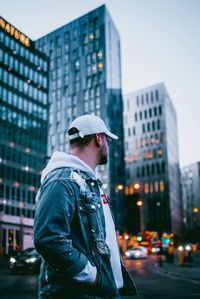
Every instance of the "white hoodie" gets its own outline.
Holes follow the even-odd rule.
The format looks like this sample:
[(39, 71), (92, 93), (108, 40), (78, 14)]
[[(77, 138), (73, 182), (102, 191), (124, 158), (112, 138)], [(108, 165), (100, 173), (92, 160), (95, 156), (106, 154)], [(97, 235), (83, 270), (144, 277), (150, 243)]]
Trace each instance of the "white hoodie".
[[(118, 289), (123, 287), (123, 281), (121, 267), (119, 251), (117, 243), (115, 229), (112, 217), (110, 211), (109, 206), (104, 204), (104, 200), (102, 203), (105, 218), (106, 228), (106, 242), (110, 250), (111, 255), (111, 259), (110, 259), (114, 277), (115, 279), (116, 285)], [(56, 151), (52, 156), (47, 165), (42, 172), (41, 183), (43, 183), (45, 178), (48, 174), (50, 172), (56, 169), (65, 167), (69, 167), (76, 170), (80, 170), (85, 172), (89, 174), (93, 179), (97, 179), (96, 173), (83, 161), (76, 156)], [(85, 268), (73, 278), (76, 280), (89, 283), (93, 283), (96, 279), (97, 271), (96, 267), (92, 266), (90, 262), (88, 261)], [(37, 200), (39, 196), (39, 191), (35, 199)], [(101, 196), (102, 198), (102, 191), (100, 188)], [(76, 182), (80, 184), (80, 182)]]

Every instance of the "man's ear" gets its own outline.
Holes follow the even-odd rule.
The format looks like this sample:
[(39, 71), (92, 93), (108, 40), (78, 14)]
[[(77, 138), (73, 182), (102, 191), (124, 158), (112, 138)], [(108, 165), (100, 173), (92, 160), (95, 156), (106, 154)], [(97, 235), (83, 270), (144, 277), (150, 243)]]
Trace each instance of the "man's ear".
[(95, 136), (95, 142), (97, 146), (100, 146), (101, 144), (101, 136), (98, 132)]

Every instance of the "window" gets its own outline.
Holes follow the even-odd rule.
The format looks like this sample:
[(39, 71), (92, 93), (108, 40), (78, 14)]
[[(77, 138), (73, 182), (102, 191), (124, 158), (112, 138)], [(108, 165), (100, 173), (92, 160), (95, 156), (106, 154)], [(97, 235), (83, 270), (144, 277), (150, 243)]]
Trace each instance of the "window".
[(140, 116), (140, 120), (142, 120), (142, 112), (141, 110), (139, 114)]
[(154, 107), (154, 116), (157, 116), (157, 107)]
[(152, 129), (154, 132), (155, 128), (155, 121), (152, 121)]
[(163, 154), (163, 152), (161, 148), (158, 148), (157, 153), (157, 157), (161, 157)]
[(148, 177), (150, 174), (150, 169), (149, 165), (146, 165), (146, 173)]
[(160, 184), (160, 192), (163, 192), (164, 190), (164, 183), (161, 179)]
[(146, 98), (146, 104), (150, 103), (149, 102), (149, 97), (148, 93), (145, 94)]
[(141, 99), (141, 104), (144, 105), (144, 96), (142, 94)]
[(152, 91), (151, 93), (151, 103), (155, 102), (154, 101), (154, 95)]
[(139, 106), (139, 97), (137, 95), (136, 99), (137, 103), (137, 106)]
[(155, 173), (155, 167), (153, 163), (151, 166), (151, 172), (153, 176)]
[(161, 104), (158, 108), (159, 112), (159, 115), (162, 115), (162, 108)]
[(135, 113), (135, 121), (137, 121), (137, 113)]
[(144, 186), (144, 193), (147, 194), (149, 193), (149, 183), (145, 183)]
[(160, 127), (160, 120), (158, 118), (157, 123), (157, 128), (159, 131)]
[(154, 185), (155, 189), (155, 192), (158, 192), (159, 191), (158, 186), (158, 181), (155, 181)]
[(157, 102), (159, 99), (159, 95), (158, 90), (155, 90), (155, 96)]
[(149, 117), (152, 117), (152, 109), (150, 107), (149, 112)]
[(160, 164), (158, 163), (156, 163), (156, 166), (157, 174), (160, 174)]
[(142, 127), (142, 132), (145, 133), (145, 124), (143, 122)]
[(161, 165), (162, 173), (165, 173), (165, 162), (163, 161)]
[(142, 166), (142, 177), (146, 176), (145, 175), (145, 168), (146, 167)]

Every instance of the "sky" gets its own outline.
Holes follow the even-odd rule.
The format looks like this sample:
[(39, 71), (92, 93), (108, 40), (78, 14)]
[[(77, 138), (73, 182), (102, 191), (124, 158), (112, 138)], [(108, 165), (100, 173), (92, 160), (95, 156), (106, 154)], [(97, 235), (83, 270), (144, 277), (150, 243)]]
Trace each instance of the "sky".
[(81, 16), (105, 3), (119, 32), (121, 39), (122, 81), (122, 88), (123, 94), (127, 94), (136, 90), (156, 84), (160, 82), (164, 82), (176, 110), (177, 114), (180, 168), (195, 162), (200, 161), (200, 138), (198, 134), (198, 130), (200, 126), (200, 64), (200, 0), (91, 0), (24, 0), (10, 1), (0, 0), (0, 15), (25, 34), (34, 40), (60, 27)]

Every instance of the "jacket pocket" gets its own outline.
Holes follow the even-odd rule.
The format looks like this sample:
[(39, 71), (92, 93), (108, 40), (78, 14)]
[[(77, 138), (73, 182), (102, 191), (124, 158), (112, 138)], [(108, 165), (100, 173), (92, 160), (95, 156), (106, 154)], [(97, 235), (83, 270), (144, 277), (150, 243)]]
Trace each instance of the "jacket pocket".
[(100, 218), (99, 212), (100, 214), (100, 208), (99, 204), (92, 202), (90, 203), (80, 203), (80, 205), (81, 219), (85, 228), (89, 233), (92, 238), (93, 241), (102, 240), (104, 239), (104, 229), (99, 218)]

